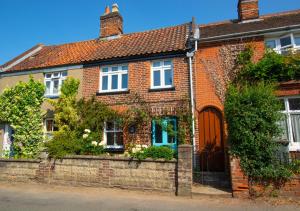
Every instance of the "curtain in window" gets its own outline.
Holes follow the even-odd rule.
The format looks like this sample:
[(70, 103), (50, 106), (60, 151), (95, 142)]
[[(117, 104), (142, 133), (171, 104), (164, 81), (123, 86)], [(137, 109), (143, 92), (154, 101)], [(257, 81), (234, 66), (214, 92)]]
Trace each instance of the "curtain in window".
[(282, 130), (281, 136), (278, 138), (280, 142), (281, 141), (287, 141), (289, 140), (288, 135), (288, 130), (287, 119), (285, 115), (285, 118), (277, 123), (279, 124), (279, 125)]
[(294, 142), (300, 142), (300, 114), (291, 114), (292, 130), (293, 138)]

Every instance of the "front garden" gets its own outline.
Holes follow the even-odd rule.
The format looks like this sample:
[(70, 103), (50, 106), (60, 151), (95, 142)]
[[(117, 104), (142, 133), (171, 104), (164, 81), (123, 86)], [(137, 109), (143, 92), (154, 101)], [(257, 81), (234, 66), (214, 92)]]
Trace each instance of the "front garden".
[[(62, 158), (68, 155), (90, 155), (113, 154), (111, 150), (107, 149), (103, 134), (105, 130), (111, 122), (116, 125), (123, 132), (119, 134), (123, 141), (123, 136), (126, 136), (126, 141), (123, 148), (118, 152), (119, 156), (123, 156), (141, 159), (149, 158), (170, 160), (176, 156), (176, 147), (164, 146), (150, 146), (143, 144), (138, 144), (133, 135), (126, 133), (132, 128), (136, 131), (143, 130), (143, 126), (150, 122), (157, 125), (168, 134), (169, 139), (174, 140), (175, 146), (179, 143), (184, 143), (189, 139), (191, 128), (191, 116), (188, 102), (176, 110), (176, 125), (166, 122), (164, 117), (168, 115), (155, 116), (151, 112), (151, 110), (145, 102), (137, 95), (132, 95), (130, 101), (131, 107), (126, 109), (115, 109), (93, 98), (87, 99), (77, 99), (78, 90), (80, 82), (77, 79), (71, 78), (66, 79), (60, 90), (61, 93), (59, 99), (48, 99), (44, 98), (44, 94), (45, 88), (43, 84), (31, 78), (28, 83), (20, 82), (13, 88), (6, 89), (0, 97), (0, 122), (8, 123), (13, 129), (13, 144), (10, 151), (3, 154), (7, 157), (22, 158), (38, 158), (41, 152), (46, 152), (51, 158)], [(52, 133), (51, 138), (43, 134), (43, 126), (42, 124), (45, 113), (41, 109), (41, 105), (46, 101), (50, 102), (54, 110), (54, 119), (56, 131)]]

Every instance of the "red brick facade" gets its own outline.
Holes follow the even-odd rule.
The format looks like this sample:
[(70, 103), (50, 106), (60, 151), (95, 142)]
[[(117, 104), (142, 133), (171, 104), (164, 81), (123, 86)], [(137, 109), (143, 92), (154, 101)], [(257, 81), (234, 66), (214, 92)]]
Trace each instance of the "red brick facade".
[[(171, 59), (173, 64), (173, 71), (174, 89), (170, 90), (164, 90), (156, 91), (150, 90), (151, 86), (151, 60), (143, 60), (125, 63), (128, 64), (128, 92), (115, 93), (97, 94), (99, 92), (100, 76), (100, 66), (85, 67), (83, 70), (83, 78), (82, 85), (83, 97), (88, 98), (97, 95), (96, 99), (118, 110), (124, 110), (132, 105), (133, 103), (131, 99), (135, 96), (138, 96), (141, 100), (149, 105), (151, 109), (151, 114), (159, 116), (165, 114), (172, 116), (175, 115), (175, 111), (178, 106), (182, 106), (182, 102), (189, 98), (189, 79), (188, 64), (185, 56), (175, 57)], [(133, 136), (124, 132), (125, 145), (128, 140), (134, 138), (136, 144), (144, 144), (151, 145), (151, 121), (147, 124), (143, 125), (142, 129), (136, 132)]]

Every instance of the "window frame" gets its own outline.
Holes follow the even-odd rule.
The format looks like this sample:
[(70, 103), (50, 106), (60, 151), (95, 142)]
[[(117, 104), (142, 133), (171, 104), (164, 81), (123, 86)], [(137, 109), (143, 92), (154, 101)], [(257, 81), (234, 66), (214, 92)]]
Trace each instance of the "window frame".
[[(162, 60), (157, 60), (151, 61), (151, 84), (150, 89), (156, 90), (154, 89), (164, 89), (173, 88), (174, 86), (174, 67), (173, 60), (171, 59), (166, 59)], [(172, 82), (172, 84), (170, 85), (166, 85), (165, 82), (165, 71), (167, 70), (171, 70)], [(156, 71), (160, 71), (160, 84), (159, 86), (155, 86), (154, 83), (154, 72)], [(158, 67), (154, 67), (154, 63), (157, 63), (155, 62), (160, 62), (160, 66)], [(171, 62), (171, 65), (164, 65), (165, 62), (169, 62), (167, 61)]]
[[(300, 33), (296, 32), (297, 33), (290, 33), (275, 37), (266, 38), (264, 42), (265, 42), (265, 46), (267, 49), (266, 42), (269, 41), (275, 41), (276, 48), (271, 49), (278, 53), (282, 54), (286, 52), (286, 50), (291, 49), (291, 50), (295, 50), (300, 49), (300, 45), (296, 45), (295, 41), (295, 37), (299, 37), (300, 39)], [(285, 37), (290, 37), (291, 39), (291, 44), (283, 47), (282, 48), (280, 40), (283, 38), (287, 38)]]
[[(106, 93), (117, 92), (121, 92), (128, 91), (129, 83), (129, 65), (127, 64), (119, 64), (117, 65), (110, 65), (104, 66), (100, 68), (99, 90), (99, 93)], [(112, 89), (112, 76), (113, 76), (116, 75), (118, 76), (118, 88), (116, 89)], [(127, 74), (127, 88), (122, 88), (122, 76), (124, 75)], [(107, 90), (104, 90), (102, 89), (103, 77), (106, 76), (108, 77), (107, 86)], [(114, 67), (118, 67), (118, 71), (112, 71), (113, 66)], [(103, 72), (103, 68), (104, 69), (108, 67), (108, 71), (107, 72)], [(125, 65), (127, 68), (127, 70), (122, 70), (122, 69)]]
[[(54, 72), (44, 73), (44, 84), (46, 88), (45, 95), (45, 97), (51, 98), (52, 97), (56, 97), (60, 96), (61, 92), (60, 91), (63, 81), (67, 79), (68, 75), (68, 72), (66, 71), (62, 71), (58, 72)], [(58, 79), (58, 92), (56, 93), (52, 92), (54, 91), (54, 81), (57, 81)], [(50, 90), (48, 94), (47, 92), (47, 82), (50, 82), (50, 86), (49, 90)], [(47, 75), (51, 75), (49, 79), (47, 76)], [(56, 76), (54, 75), (59, 74)], [(65, 74), (65, 75), (63, 74), (64, 72)]]
[[(122, 133), (123, 136), (124, 134), (123, 129), (119, 127), (115, 127), (119, 124), (115, 121), (108, 121), (104, 123), (104, 127), (103, 138), (104, 145), (106, 149), (114, 149), (123, 150), (124, 148), (124, 135), (123, 138), (123, 145), (116, 145), (117, 142), (114, 138), (114, 145), (108, 145), (107, 142), (107, 132), (111, 133), (115, 133), (114, 134), (115, 137), (116, 133)], [(113, 130), (107, 130), (106, 125), (107, 127), (107, 122), (112, 122), (114, 126)]]
[(285, 110), (281, 111), (285, 116), (286, 114), (287, 122), (287, 133), (289, 144), (289, 151), (299, 151), (300, 149), (300, 142), (295, 142), (293, 137), (292, 126), (292, 122), (291, 115), (294, 114), (300, 114), (300, 110), (290, 110), (289, 99), (300, 99), (300, 96), (296, 95), (298, 96), (290, 96), (280, 97), (279, 99), (284, 101)]

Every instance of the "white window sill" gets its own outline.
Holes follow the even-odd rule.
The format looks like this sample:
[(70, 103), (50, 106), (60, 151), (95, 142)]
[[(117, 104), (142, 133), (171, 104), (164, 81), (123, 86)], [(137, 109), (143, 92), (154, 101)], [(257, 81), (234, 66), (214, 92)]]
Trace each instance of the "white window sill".
[(100, 91), (96, 93), (97, 97), (99, 95), (105, 95), (120, 94), (126, 94), (130, 92), (130, 91), (129, 89), (125, 89), (123, 90), (116, 90), (104, 91)]
[(58, 95), (44, 95), (45, 98), (56, 99), (54, 98), (59, 98), (60, 95), (56, 94)]

